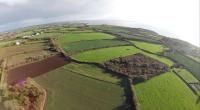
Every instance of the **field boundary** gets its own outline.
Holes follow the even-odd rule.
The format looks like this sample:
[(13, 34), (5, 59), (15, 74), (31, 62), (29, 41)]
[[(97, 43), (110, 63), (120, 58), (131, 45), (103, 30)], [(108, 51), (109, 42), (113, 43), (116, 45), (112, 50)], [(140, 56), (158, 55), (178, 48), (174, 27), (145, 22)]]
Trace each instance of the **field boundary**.
[(46, 59), (54, 56), (59, 55), (59, 53), (53, 53), (55, 54), (51, 54), (44, 58), (43, 58), (33, 61), (28, 62), (24, 61), (26, 62), (21, 62), (15, 66), (10, 66), (6, 67), (5, 71), (8, 71), (16, 68), (30, 64), (38, 62)]
[[(68, 52), (66, 53), (69, 53), (70, 57), (71, 55), (75, 55), (81, 52), (84, 52), (94, 50), (100, 49), (113, 47), (126, 46), (131, 46), (131, 44), (129, 42), (125, 41), (115, 38), (113, 39), (101, 39), (99, 40), (104, 40), (117, 41), (122, 41), (128, 43), (126, 44), (121, 44), (123, 45), (117, 44), (119, 45), (108, 46), (96, 47), (89, 49), (85, 49), (74, 52), (70, 52), (72, 53)], [(79, 42), (80, 42), (84, 41), (82, 42), (87, 41), (98, 41), (96, 40), (81, 40), (83, 41), (79, 41), (68, 43), (71, 44)]]
[(7, 83), (6, 79), (7, 75), (5, 71), (6, 63), (7, 63), (7, 59), (4, 59), (1, 65), (1, 77), (0, 88), (2, 91), (3, 93), (7, 88)]
[(128, 84), (126, 85), (127, 87), (128, 88), (124, 87), (123, 87), (126, 94), (125, 97), (126, 95), (126, 102), (129, 102), (130, 105), (133, 110), (139, 110), (138, 102), (137, 99), (134, 94), (136, 93), (132, 93), (135, 91), (132, 91), (132, 86), (131, 88), (132, 83), (131, 82), (133, 81), (130, 81), (129, 76), (115, 72), (110, 70), (106, 68), (101, 64), (93, 62), (85, 62), (79, 61), (72, 59), (71, 60), (71, 61), (79, 64), (85, 64), (94, 65), (104, 70), (109, 73), (118, 77), (124, 77), (128, 78)]
[[(176, 74), (185, 84), (189, 87), (194, 94), (198, 96), (200, 96), (200, 95), (198, 95), (197, 91), (195, 89), (194, 91), (194, 87), (193, 89), (190, 84), (181, 76), (174, 70), (171, 71)], [(197, 78), (197, 80), (198, 80), (198, 79)]]
[[(181, 63), (184, 67), (186, 69), (197, 79), (199, 80), (198, 74), (196, 74), (196, 72), (192, 71), (194, 70), (189, 67), (187, 67), (189, 66), (183, 63)], [(184, 55), (179, 52), (175, 51), (175, 55), (176, 53), (184, 57), (188, 60), (194, 61), (194, 63), (196, 63), (200, 69), (200, 63), (199, 63), (188, 57)], [(169, 54), (164, 56), (171, 58), (171, 60), (172, 59), (177, 63), (181, 62), (176, 59), (177, 58), (172, 58), (170, 56), (170, 54), (174, 54), (172, 52), (168, 52), (165, 54)], [(193, 66), (194, 66), (194, 65), (193, 64)]]
[(136, 93), (136, 91), (133, 84), (132, 79), (129, 78), (129, 84), (131, 85), (129, 85), (131, 89), (132, 93), (133, 101), (135, 102), (134, 105), (135, 106), (135, 110), (140, 110), (140, 109), (139, 105), (140, 106)]
[[(140, 41), (152, 43), (159, 44), (163, 44), (158, 41), (152, 41), (152, 40), (155, 40), (150, 38), (147, 39), (151, 39), (151, 41), (150, 41), (148, 40), (143, 39), (131, 38), (124, 37), (124, 35), (120, 35), (120, 34), (107, 31), (103, 30), (102, 34), (103, 33), (108, 34), (115, 36), (116, 36), (121, 39), (131, 40)], [(142, 36), (142, 37), (146, 38), (148, 37), (143, 36), (145, 35), (141, 36), (143, 35), (134, 35), (121, 32), (124, 34), (132, 36), (141, 37)]]
[[(57, 48), (59, 52), (60, 52), (68, 59), (72, 62), (74, 62), (80, 64), (87, 64), (91, 65), (91, 64), (103, 69), (109, 73), (110, 73), (116, 76), (120, 76), (125, 77), (129, 79), (130, 78), (126, 75), (114, 72), (114, 71), (109, 70), (105, 68), (104, 67), (103, 65), (98, 63), (92, 62), (86, 62), (78, 61), (74, 59), (73, 59), (67, 55), (65, 51), (58, 45), (60, 44), (57, 44), (52, 38), (52, 42), (55, 42), (52, 44), (56, 45)], [(133, 98), (134, 95), (132, 94), (134, 94), (132, 90), (132, 86), (131, 88), (132, 82), (131, 84), (130, 79), (127, 86), (126, 84), (127, 88), (125, 86), (124, 88), (126, 95), (125, 94), (126, 98), (126, 102), (129, 102), (130, 105), (133, 110), (138, 110), (138, 107), (139, 106), (135, 107), (137, 106), (134, 106), (139, 104), (135, 104), (139, 102), (134, 102), (136, 98)], [(127, 94), (127, 89), (128, 89), (130, 93)]]
[(33, 79), (29, 78), (28, 77), (28, 81), (32, 84), (39, 90), (43, 92), (43, 96), (42, 96), (40, 101), (41, 101), (39, 108), (39, 110), (44, 110), (45, 103), (47, 98), (47, 93), (45, 89), (35, 81)]
[(118, 38), (115, 38), (111, 39), (97, 39), (85, 40), (77, 41), (66, 43), (62, 43), (65, 44), (71, 44), (80, 42), (91, 41), (95, 41), (99, 40), (97, 41), (102, 40), (118, 40)]
[(109, 46), (100, 47), (89, 49), (85, 49), (75, 52), (71, 54), (69, 54), (70, 56), (73, 55), (80, 54), (78, 53), (85, 52), (95, 50), (107, 48), (117, 47), (124, 46), (132, 46), (128, 44), (123, 44), (125, 45), (121, 45)]
[(118, 83), (114, 83), (107, 81), (99, 79), (89, 76), (82, 74), (79, 73), (69, 69), (65, 68), (64, 69), (66, 70), (74, 73), (88, 78), (92, 78), (91, 79), (103, 82), (116, 85)]
[[(174, 62), (175, 63), (177, 63), (177, 61), (169, 57), (164, 55), (151, 52), (147, 50), (141, 48), (137, 46), (133, 43), (132, 44), (132, 46), (136, 47), (136, 48), (141, 50), (147, 53), (151, 54), (162, 57), (166, 58)], [(132, 42), (128, 41), (129, 42), (131, 43)]]

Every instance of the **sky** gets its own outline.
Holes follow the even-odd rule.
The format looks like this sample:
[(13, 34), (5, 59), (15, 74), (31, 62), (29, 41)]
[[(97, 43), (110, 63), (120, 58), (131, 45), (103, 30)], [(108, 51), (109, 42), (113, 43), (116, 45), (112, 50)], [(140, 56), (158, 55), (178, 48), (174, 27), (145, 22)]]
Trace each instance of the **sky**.
[(199, 0), (0, 0), (0, 32), (25, 26), (29, 26), (33, 25), (53, 22), (79, 20), (117, 20), (130, 21), (126, 23), (127, 26), (138, 27), (144, 28), (151, 29), (163, 35), (180, 39), (187, 41), (199, 47), (200, 43), (199, 37), (200, 35), (199, 19), (200, 19), (199, 15), (200, 5)]

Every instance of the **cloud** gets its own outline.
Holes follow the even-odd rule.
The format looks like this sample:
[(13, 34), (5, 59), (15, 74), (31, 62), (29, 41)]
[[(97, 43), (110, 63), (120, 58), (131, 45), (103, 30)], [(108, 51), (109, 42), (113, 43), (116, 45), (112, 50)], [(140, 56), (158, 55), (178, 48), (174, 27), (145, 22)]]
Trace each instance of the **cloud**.
[(174, 36), (181, 39), (185, 40), (197, 45), (199, 44), (198, 38), (199, 38), (199, 5), (199, 0), (0, 0), (0, 31), (3, 31), (9, 29), (25, 26), (52, 22), (74, 20), (80, 20), (103, 19), (112, 19), (134, 21), (139, 24), (143, 24), (149, 27), (155, 27), (150, 29), (160, 30), (161, 34), (166, 35), (170, 35), (168, 33), (175, 33)]
[(19, 4), (24, 4), (28, 2), (28, 0), (0, 0), (0, 4), (4, 4), (9, 6), (13, 6)]
[(11, 4), (24, 3), (22, 4), (14, 5), (10, 6), (0, 5), (0, 25), (8, 23), (21, 21), (29, 19), (40, 19), (57, 17), (66, 16), (68, 17), (73, 16), (79, 16), (84, 15), (89, 16), (87, 15), (100, 16), (108, 12), (109, 12), (109, 7), (106, 3), (110, 4), (105, 0), (59, 0), (31, 0), (24, 2), (22, 2), (26, 0), (13, 0), (9, 1), (3, 0), (4, 3)]

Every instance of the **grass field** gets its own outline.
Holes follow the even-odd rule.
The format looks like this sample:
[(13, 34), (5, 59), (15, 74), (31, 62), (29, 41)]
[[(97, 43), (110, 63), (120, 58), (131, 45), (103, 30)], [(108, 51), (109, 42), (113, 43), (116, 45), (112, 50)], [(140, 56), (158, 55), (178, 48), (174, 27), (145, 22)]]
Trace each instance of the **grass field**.
[(197, 83), (200, 81), (191, 74), (193, 73), (191, 73), (185, 69), (179, 69), (177, 68), (173, 70), (176, 72), (184, 81), (185, 79), (185, 82), (189, 84), (189, 85), (196, 93), (197, 94), (200, 96), (200, 85), (190, 84), (193, 83)]
[(145, 52), (141, 52), (144, 54), (157, 60), (159, 60), (159, 61), (164, 63), (168, 65), (169, 66), (173, 66), (174, 64), (175, 63), (171, 60), (167, 58), (159, 56), (152, 54), (147, 53)]
[(82, 41), (73, 43), (67, 44), (63, 46), (64, 50), (69, 53), (73, 53), (71, 54), (81, 51), (88, 50), (92, 49), (101, 48), (113, 46), (128, 45), (129, 43), (124, 41), (114, 40), (92, 40), (88, 41)]
[(4, 41), (0, 41), (0, 49), (2, 47), (11, 45), (17, 41), (20, 41), (18, 40), (8, 40)]
[(70, 63), (72, 64), (65, 65), (67, 66), (63, 67), (69, 71), (75, 72), (75, 73), (79, 74), (92, 78), (104, 81), (113, 83), (117, 84), (119, 83), (121, 79), (116, 77), (116, 76), (111, 75), (111, 74), (106, 72), (103, 70), (99, 68), (94, 65), (90, 65), (82, 64)]
[(64, 35), (60, 33), (43, 33), (41, 34), (33, 37), (36, 38), (50, 38), (57, 37), (61, 35)]
[(173, 73), (170, 72), (168, 73), (163, 74), (143, 83), (140, 83), (134, 86), (136, 91), (137, 96), (139, 101), (141, 110), (199, 110), (200, 108), (200, 104), (198, 101), (199, 99), (193, 93), (184, 83), (181, 79), (180, 79)]
[(121, 46), (117, 47), (113, 47), (100, 49), (88, 51), (76, 54), (77, 55), (72, 55), (72, 59), (73, 58), (77, 60), (91, 62), (103, 62), (110, 59), (126, 56), (138, 53), (142, 53), (149, 56), (162, 62), (170, 66), (174, 65), (172, 64), (174, 63), (170, 60), (163, 57), (161, 57), (151, 54), (144, 52), (132, 46)]
[(16, 36), (20, 36), (21, 37), (22, 36), (31, 35), (35, 33), (32, 31), (24, 31), (26, 32), (21, 32), (16, 35)]
[(153, 53), (160, 53), (164, 51), (164, 46), (160, 45), (161, 44), (156, 44), (144, 42), (134, 41), (129, 41), (131, 42), (137, 46), (138, 47), (145, 50), (149, 51)]
[(196, 57), (189, 55), (187, 56), (189, 57), (196, 61), (200, 63), (200, 57)]
[(177, 52), (170, 52), (172, 53), (167, 53), (165, 54), (175, 60), (181, 64), (183, 64), (186, 68), (190, 70), (195, 77), (199, 80), (200, 80), (200, 72), (199, 74), (200, 68), (200, 63), (197, 62), (181, 54)]
[(112, 39), (116, 37), (107, 34), (101, 33), (70, 33), (68, 34), (67, 34), (60, 38), (58, 41), (61, 45), (73, 42), (81, 41), (86, 40), (91, 40), (106, 39)]
[(178, 73), (187, 83), (198, 82), (200, 82), (191, 74), (193, 73), (191, 73), (185, 69), (181, 69), (175, 68), (177, 69), (174, 69), (176, 73)]
[[(45, 110), (111, 110), (116, 108), (122, 105), (125, 100), (123, 88), (118, 85), (109, 83), (102, 81), (96, 80), (76, 73), (69, 71), (67, 66), (65, 66), (60, 68), (43, 75), (36, 78), (34, 79), (47, 90), (48, 97), (46, 103)], [(100, 74), (105, 75), (99, 71), (100, 72), (96, 74)], [(92, 68), (90, 68), (95, 70), (98, 71), (98, 69)], [(98, 77), (98, 75), (96, 75), (92, 77)]]
[(72, 56), (74, 58), (81, 61), (96, 62), (103, 62), (107, 60), (120, 57), (130, 55), (137, 53), (141, 52), (139, 51), (141, 50), (134, 48), (136, 47), (130, 46), (122, 46), (118, 47), (113, 47), (100, 49), (88, 51), (77, 54)]

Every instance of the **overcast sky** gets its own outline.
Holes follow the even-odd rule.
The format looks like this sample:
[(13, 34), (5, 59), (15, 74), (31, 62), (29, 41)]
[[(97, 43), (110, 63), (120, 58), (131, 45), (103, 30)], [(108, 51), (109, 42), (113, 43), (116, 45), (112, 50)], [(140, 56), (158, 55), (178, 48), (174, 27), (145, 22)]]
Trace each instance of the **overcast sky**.
[(0, 31), (4, 31), (6, 30), (24, 26), (53, 22), (61, 21), (76, 20), (107, 20), (122, 20), (133, 21), (131, 26), (141, 26), (147, 28), (153, 29), (159, 33), (172, 37), (178, 38), (189, 42), (195, 45), (199, 45), (199, 36), (200, 31), (199, 26), (199, 0), (0, 0)]

